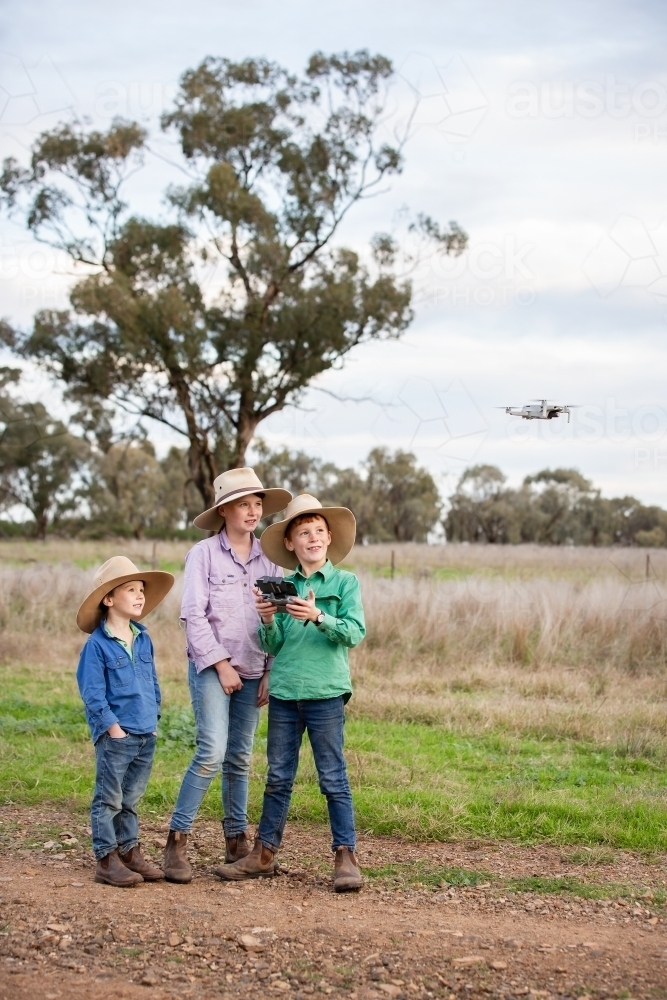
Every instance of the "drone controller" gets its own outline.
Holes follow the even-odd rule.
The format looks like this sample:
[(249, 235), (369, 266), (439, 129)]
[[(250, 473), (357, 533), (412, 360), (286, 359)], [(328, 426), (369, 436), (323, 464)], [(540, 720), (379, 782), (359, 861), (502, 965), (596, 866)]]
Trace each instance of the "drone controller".
[(281, 577), (276, 577), (264, 576), (256, 580), (256, 585), (259, 589), (266, 600), (271, 602), (278, 610), (285, 611), (286, 605), (293, 602), (293, 600), (299, 596), (294, 583)]

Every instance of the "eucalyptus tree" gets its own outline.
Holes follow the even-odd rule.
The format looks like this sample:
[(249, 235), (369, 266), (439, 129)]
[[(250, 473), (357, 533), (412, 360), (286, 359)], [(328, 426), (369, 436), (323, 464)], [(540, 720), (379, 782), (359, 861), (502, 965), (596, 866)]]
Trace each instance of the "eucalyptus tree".
[[(173, 217), (158, 222), (130, 214), (122, 187), (150, 149), (147, 133), (134, 122), (114, 121), (106, 133), (75, 123), (61, 125), (37, 138), (28, 167), (7, 159), (0, 183), (8, 210), (23, 213), (33, 235), (62, 249), (74, 260), (76, 279), (67, 310), (42, 310), (29, 332), (5, 332), (5, 339), (21, 356), (33, 358), (65, 383), (67, 396), (79, 405), (81, 423), (109, 430), (109, 412), (121, 411), (160, 422), (187, 438), (189, 476), (206, 504), (212, 501), (212, 480), (223, 467), (243, 465), (247, 448), (260, 422), (298, 399), (316, 376), (342, 362), (362, 342), (400, 337), (412, 319), (411, 288), (396, 240), (388, 233), (374, 235), (363, 255), (343, 245), (339, 228), (350, 211), (364, 199), (382, 192), (388, 178), (402, 170), (403, 143), (385, 139), (386, 90), (394, 73), (389, 59), (363, 51), (331, 56), (315, 53), (300, 76), (266, 60), (209, 58), (183, 75), (173, 108), (162, 117), (161, 127), (178, 138), (188, 182), (166, 192)], [(411, 228), (443, 254), (460, 254), (468, 238), (455, 222), (443, 227), (421, 214)]]

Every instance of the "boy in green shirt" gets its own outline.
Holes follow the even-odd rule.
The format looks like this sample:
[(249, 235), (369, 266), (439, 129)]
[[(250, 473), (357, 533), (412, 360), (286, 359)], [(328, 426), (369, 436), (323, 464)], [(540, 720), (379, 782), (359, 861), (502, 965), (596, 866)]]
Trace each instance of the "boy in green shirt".
[(267, 528), (260, 539), (263, 550), (274, 563), (295, 571), (291, 578), (299, 595), (287, 608), (288, 613), (275, 618), (277, 609), (256, 590), (256, 603), (262, 622), (258, 633), (264, 650), (275, 657), (269, 680), (268, 773), (262, 813), (253, 851), (241, 860), (215, 869), (220, 878), (233, 880), (274, 875), (274, 857), (282, 841), (304, 731), (308, 732), (322, 793), (326, 796), (332, 833), (334, 858), (334, 887), (337, 892), (360, 890), (362, 881), (355, 854), (356, 842), (353, 805), (343, 750), (344, 708), (352, 693), (347, 649), (360, 644), (366, 632), (359, 582), (354, 574), (334, 568), (352, 549), (357, 528), (353, 514), (345, 508), (324, 507), (313, 497), (306, 494), (297, 497), (287, 506), (285, 518)]

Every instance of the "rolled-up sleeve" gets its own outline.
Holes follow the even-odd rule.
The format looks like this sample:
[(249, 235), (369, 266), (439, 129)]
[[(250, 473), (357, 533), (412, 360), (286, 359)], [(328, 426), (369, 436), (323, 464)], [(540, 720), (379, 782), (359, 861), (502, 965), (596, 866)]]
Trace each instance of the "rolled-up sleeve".
[(86, 711), (94, 742), (114, 724), (118, 722), (118, 718), (111, 709), (108, 702), (106, 692), (106, 680), (103, 655), (96, 642), (89, 640), (84, 646), (81, 653), (77, 670), (77, 681), (79, 689)]
[(184, 621), (189, 654), (198, 673), (218, 662), (230, 658), (230, 653), (224, 644), (219, 641), (207, 617), (209, 601), (210, 553), (207, 547), (199, 545), (194, 547), (187, 555), (185, 566), (181, 619)]
[(322, 624), (316, 627), (333, 642), (353, 649), (362, 641), (366, 634), (366, 628), (359, 581), (356, 577), (350, 574), (343, 585), (338, 613), (336, 617), (330, 614), (325, 614)]

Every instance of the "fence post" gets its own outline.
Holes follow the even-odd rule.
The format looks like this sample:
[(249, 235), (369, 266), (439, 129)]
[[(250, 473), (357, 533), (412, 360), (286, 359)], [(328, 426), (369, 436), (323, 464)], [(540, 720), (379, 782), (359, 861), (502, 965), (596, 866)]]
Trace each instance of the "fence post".
[(392, 548), (391, 553), (390, 577), (393, 581), (395, 572), (395, 552)]
[(152, 550), (151, 567), (153, 571), (157, 569), (157, 540), (154, 540)]
[(647, 581), (648, 581), (650, 573), (650, 554), (647, 553), (646, 558), (646, 565), (645, 576)]

